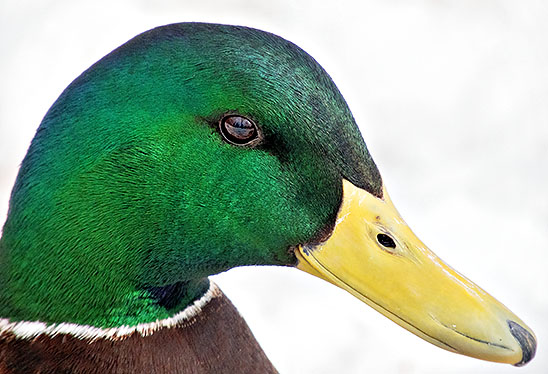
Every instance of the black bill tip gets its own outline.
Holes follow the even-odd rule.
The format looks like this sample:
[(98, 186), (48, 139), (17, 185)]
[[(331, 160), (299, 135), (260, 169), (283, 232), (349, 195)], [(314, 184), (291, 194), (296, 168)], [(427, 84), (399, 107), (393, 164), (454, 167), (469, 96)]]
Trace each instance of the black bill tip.
[(510, 329), (511, 333), (521, 346), (522, 352), (522, 360), (513, 365), (515, 366), (522, 366), (526, 364), (535, 356), (537, 343), (535, 337), (528, 331), (516, 322), (508, 320), (507, 322)]

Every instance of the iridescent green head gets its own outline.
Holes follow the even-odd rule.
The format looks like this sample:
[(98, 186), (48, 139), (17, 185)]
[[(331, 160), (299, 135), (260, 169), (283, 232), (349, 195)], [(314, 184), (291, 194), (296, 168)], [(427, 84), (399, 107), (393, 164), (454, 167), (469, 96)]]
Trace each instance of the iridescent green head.
[(343, 97), (322, 67), (301, 49), (280, 37), (250, 28), (192, 23), (168, 25), (143, 33), (100, 60), (75, 80), (62, 94), (43, 119), (24, 161), (12, 194), (9, 214), (0, 243), (0, 316), (18, 320), (85, 323), (103, 327), (151, 321), (171, 315), (192, 301), (207, 285), (207, 276), (241, 265), (295, 265), (293, 247), (319, 241), (331, 232), (341, 203), (343, 178), (377, 196), (382, 196), (382, 182)]

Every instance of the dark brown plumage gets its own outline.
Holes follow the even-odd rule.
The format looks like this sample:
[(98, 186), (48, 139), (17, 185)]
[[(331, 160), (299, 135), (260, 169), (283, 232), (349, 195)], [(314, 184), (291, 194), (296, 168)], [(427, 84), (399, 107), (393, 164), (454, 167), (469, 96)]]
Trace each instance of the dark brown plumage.
[(218, 296), (212, 298), (202, 309), (198, 315), (172, 328), (163, 328), (145, 337), (136, 332), (126, 338), (117, 340), (99, 339), (93, 341), (62, 334), (52, 337), (42, 335), (32, 339), (18, 339), (11, 333), (0, 334), (0, 374), (150, 374), (180, 374), (257, 373), (266, 374), (278, 373), (258, 344), (246, 323), (228, 298), (220, 290)]

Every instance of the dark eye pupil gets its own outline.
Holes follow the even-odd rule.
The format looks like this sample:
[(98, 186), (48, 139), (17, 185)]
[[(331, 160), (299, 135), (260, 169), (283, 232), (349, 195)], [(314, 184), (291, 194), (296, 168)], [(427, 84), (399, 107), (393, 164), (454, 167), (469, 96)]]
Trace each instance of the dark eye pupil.
[(389, 236), (385, 234), (378, 234), (377, 237), (378, 242), (385, 247), (390, 248), (396, 248), (396, 245), (393, 239)]
[(253, 122), (246, 118), (241, 116), (230, 116), (222, 119), (220, 126), (221, 131), (226, 140), (230, 142), (235, 144), (242, 145), (249, 143), (257, 137), (257, 130), (256, 126)]

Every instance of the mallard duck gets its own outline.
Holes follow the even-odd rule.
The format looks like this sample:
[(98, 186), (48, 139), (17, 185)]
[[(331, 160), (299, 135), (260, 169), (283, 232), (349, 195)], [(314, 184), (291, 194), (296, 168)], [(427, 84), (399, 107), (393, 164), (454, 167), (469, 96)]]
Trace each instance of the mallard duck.
[(397, 212), (348, 107), (332, 80), (316, 61), (297, 46), (277, 36), (251, 28), (197, 23), (183, 23), (160, 27), (141, 34), (104, 57), (70, 84), (50, 109), (38, 129), (20, 169), (13, 191), (0, 245), (0, 373), (276, 373), (237, 310), (208, 276), (245, 264), (292, 266), (339, 286), (416, 335), (444, 349), (469, 356), (521, 366), (534, 358), (537, 340), (529, 327), (499, 302), (442, 262), (414, 235)]

